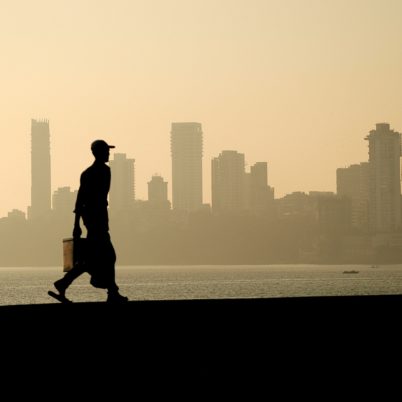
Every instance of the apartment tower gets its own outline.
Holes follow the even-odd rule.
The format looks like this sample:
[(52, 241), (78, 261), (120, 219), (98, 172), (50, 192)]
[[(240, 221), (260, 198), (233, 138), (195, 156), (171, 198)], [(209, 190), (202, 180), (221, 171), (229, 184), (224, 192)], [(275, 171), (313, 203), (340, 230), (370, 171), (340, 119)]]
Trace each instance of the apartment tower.
[(401, 139), (401, 134), (390, 129), (390, 125), (386, 123), (378, 123), (375, 130), (371, 130), (366, 139), (369, 143), (369, 225), (372, 232), (392, 232), (399, 228), (401, 224), (401, 196), (400, 173)]
[(194, 122), (178, 122), (171, 125), (171, 145), (172, 167), (172, 202), (174, 210), (185, 212), (190, 212), (198, 210), (202, 207), (203, 198), (202, 189), (202, 166), (203, 144), (203, 136), (201, 124)]
[(351, 202), (351, 222), (353, 227), (360, 229), (367, 230), (369, 226), (369, 162), (363, 162), (359, 164), (354, 164), (345, 168), (339, 168), (336, 170), (337, 194), (341, 197), (348, 198)]
[(51, 210), (51, 173), (50, 150), (50, 139), (49, 120), (41, 120), (41, 121), (32, 119), (31, 122), (31, 204), (28, 208), (28, 219), (34, 219), (41, 218), (49, 214)]
[(245, 156), (237, 151), (227, 150), (223, 150), (219, 156), (212, 159), (211, 164), (212, 203), (212, 209), (214, 213), (233, 213), (242, 211), (246, 208), (245, 163)]
[(127, 158), (126, 154), (122, 153), (114, 153), (113, 159), (109, 162), (112, 176), (111, 180), (110, 199), (110, 208), (115, 212), (121, 211), (126, 209), (133, 205), (135, 198), (135, 160)]

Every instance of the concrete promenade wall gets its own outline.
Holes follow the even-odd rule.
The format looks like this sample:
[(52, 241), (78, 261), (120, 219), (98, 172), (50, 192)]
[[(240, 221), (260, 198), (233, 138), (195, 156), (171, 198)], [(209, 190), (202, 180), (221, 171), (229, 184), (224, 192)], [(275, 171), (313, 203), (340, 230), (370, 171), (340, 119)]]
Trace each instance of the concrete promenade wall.
[(107, 373), (130, 382), (140, 378), (168, 379), (218, 379), (237, 383), (235, 379), (256, 378), (261, 376), (270, 383), (284, 378), (295, 379), (301, 376), (313, 379), (333, 378), (335, 382), (353, 377), (364, 370), (371, 374), (390, 369), (395, 361), (399, 373), (401, 364), (402, 336), (401, 324), (402, 295), (314, 297), (258, 299), (181, 300), (163, 301), (132, 301), (124, 305), (110, 305), (106, 303), (87, 303), (0, 306), (0, 321), (3, 364), (27, 377), (38, 375), (39, 362), (46, 362), (45, 370), (39, 373), (61, 380), (73, 375), (83, 379), (95, 372), (100, 379)]

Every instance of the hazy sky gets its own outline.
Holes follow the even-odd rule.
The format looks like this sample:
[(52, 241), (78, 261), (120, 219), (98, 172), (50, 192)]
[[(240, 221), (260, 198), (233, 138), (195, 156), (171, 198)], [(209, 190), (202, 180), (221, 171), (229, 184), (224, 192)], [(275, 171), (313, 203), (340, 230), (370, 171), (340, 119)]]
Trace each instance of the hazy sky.
[(14, 208), (25, 210), (30, 203), (30, 119), (48, 118), (51, 123), (52, 190), (65, 185), (77, 189), (80, 171), (93, 162), (88, 145), (96, 138), (103, 138), (117, 146), (116, 150), (136, 160), (136, 198), (147, 199), (147, 184), (153, 173), (160, 173), (171, 184), (170, 133), (171, 122), (190, 121), (202, 123), (204, 134), (204, 202), (210, 202), (210, 159), (224, 150), (236, 150), (245, 154), (248, 166), (260, 161), (268, 161), (270, 183), (278, 197), (293, 191), (336, 190), (335, 168), (367, 160), (367, 143), (364, 138), (377, 122), (389, 122), (394, 130), (402, 131), (402, 0), (0, 0), (0, 128), (2, 143), (0, 217)]

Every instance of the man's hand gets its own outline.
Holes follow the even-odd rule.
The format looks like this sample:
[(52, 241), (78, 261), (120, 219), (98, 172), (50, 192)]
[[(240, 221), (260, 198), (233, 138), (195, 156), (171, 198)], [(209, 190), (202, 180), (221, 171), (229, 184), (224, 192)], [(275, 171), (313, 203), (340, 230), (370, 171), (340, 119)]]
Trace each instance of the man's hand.
[(80, 238), (82, 233), (82, 231), (79, 225), (75, 225), (73, 231), (73, 238)]

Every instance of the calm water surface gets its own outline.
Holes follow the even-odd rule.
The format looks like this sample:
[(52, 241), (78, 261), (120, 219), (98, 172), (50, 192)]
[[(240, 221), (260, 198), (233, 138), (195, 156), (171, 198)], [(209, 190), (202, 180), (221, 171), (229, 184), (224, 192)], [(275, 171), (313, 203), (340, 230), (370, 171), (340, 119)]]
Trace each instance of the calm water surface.
[[(197, 299), (220, 298), (245, 298), (343, 295), (402, 294), (402, 265), (387, 265), (375, 267), (364, 265), (335, 266), (311, 265), (269, 265), (265, 266), (134, 266), (117, 267), (117, 281), (122, 294), (127, 295), (130, 300)], [(53, 287), (53, 282), (63, 275), (60, 267), (0, 267), (0, 305), (51, 303), (56, 302), (47, 295), (47, 291)], [(105, 301), (107, 291), (93, 288), (89, 283), (89, 276), (84, 274), (74, 282), (66, 294), (74, 301)], [(354, 274), (342, 273), (351, 270), (359, 271)]]

